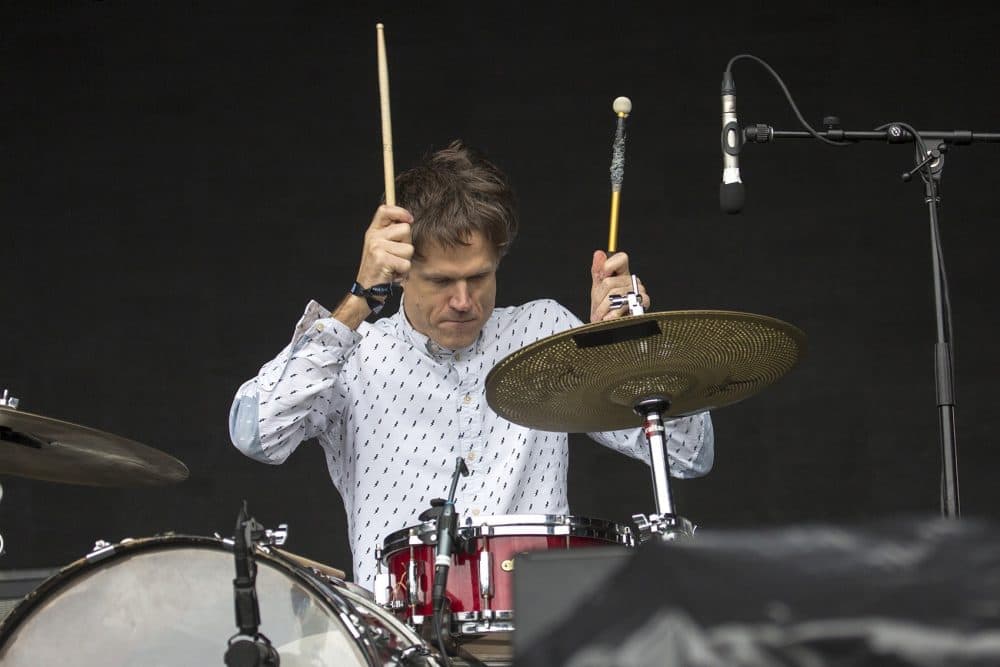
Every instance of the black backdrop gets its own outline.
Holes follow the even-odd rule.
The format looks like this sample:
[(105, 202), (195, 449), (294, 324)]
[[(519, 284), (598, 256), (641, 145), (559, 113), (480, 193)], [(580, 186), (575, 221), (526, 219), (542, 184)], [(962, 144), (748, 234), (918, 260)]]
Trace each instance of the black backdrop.
[[(678, 509), (706, 529), (937, 513), (940, 454), (931, 362), (935, 331), (927, 218), (920, 185), (898, 180), (911, 161), (910, 147), (865, 144), (843, 150), (805, 141), (748, 147), (743, 158), (748, 204), (739, 218), (719, 213), (719, 79), (729, 57), (745, 51), (767, 59), (784, 77), (808, 120), (835, 113), (853, 130), (901, 119), (923, 129), (997, 130), (995, 9), (943, 9), (935, 2), (888, 2), (864, 9), (805, 2), (774, 9), (726, 1), (667, 9), (662, 3), (434, 4), (275, 3), (190, 6), (106, 0), (45, 9), (7, 2), (0, 11), (3, 287), (0, 291), (0, 383), (22, 399), (22, 409), (123, 435), (164, 450), (190, 466), (190, 480), (165, 488), (89, 488), (5, 476), (0, 525), (8, 546), (0, 568), (58, 566), (83, 554), (95, 540), (176, 532), (230, 535), (241, 498), (264, 524), (291, 523), (291, 550), (350, 569), (343, 510), (316, 444), (306, 443), (286, 465), (273, 468), (246, 459), (228, 443), (227, 415), (234, 390), (285, 344), (309, 297), (333, 306), (352, 280), (362, 237), (382, 187), (374, 24), (387, 24), (397, 168), (458, 136), (487, 150), (512, 176), (522, 202), (523, 232), (501, 269), (498, 304), (552, 296), (582, 316), (587, 313), (590, 253), (606, 241), (613, 97), (632, 97), (620, 243), (653, 295), (654, 310), (714, 307), (772, 315), (798, 325), (810, 336), (810, 354), (800, 367), (763, 394), (715, 413), (717, 460), (710, 477), (675, 484)], [(998, 144), (953, 149), (944, 173), (942, 227), (955, 315), (961, 498), (966, 515), (1000, 516), (994, 435), (1000, 421), (991, 397), (997, 366), (994, 265)], [(572, 436), (570, 503), (578, 514), (619, 520), (654, 509), (645, 466)], [(752, 62), (735, 66), (741, 120), (794, 129), (794, 118), (773, 80)]]

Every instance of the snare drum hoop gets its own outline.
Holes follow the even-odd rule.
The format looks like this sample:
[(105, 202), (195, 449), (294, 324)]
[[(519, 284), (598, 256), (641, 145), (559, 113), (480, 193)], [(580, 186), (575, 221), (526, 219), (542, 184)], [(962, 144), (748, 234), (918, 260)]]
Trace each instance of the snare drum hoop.
[(475, 538), (482, 537), (512, 536), (529, 535), (589, 538), (627, 546), (631, 545), (632, 535), (629, 527), (606, 520), (573, 515), (503, 515), (480, 517), (479, 521), (463, 527), (467, 537)]
[[(564, 536), (588, 538), (630, 547), (634, 544), (632, 532), (628, 526), (605, 520), (572, 515), (513, 514), (485, 516), (459, 527), (459, 532), (467, 539), (503, 536)], [(390, 533), (383, 541), (383, 559), (411, 545), (433, 545), (436, 537), (436, 520), (430, 520)]]
[[(363, 627), (359, 627), (361, 615), (375, 616), (383, 625), (389, 626), (406, 640), (409, 646), (421, 646), (423, 642), (413, 629), (358, 595), (345, 588), (339, 588), (340, 580), (313, 570), (308, 570), (268, 548), (259, 546), (254, 549), (254, 558), (265, 561), (313, 593), (313, 597), (341, 621), (352, 638), (356, 641), (369, 664), (377, 664), (382, 657)], [(64, 588), (78, 577), (98, 568), (149, 549), (198, 548), (208, 550), (232, 551), (232, 541), (214, 537), (168, 534), (142, 538), (127, 538), (118, 543), (97, 550), (65, 566), (44, 581), (15, 606), (0, 623), (0, 648), (5, 645), (10, 634), (32, 615), (33, 611), (52, 594)], [(234, 616), (233, 633), (237, 633)], [(359, 613), (359, 607), (365, 610)]]

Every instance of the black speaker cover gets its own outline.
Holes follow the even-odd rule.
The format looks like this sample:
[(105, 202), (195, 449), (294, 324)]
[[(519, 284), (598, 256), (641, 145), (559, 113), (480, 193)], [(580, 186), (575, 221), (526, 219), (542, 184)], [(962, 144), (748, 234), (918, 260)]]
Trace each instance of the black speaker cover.
[(853, 527), (818, 525), (747, 531), (699, 531), (694, 538), (672, 543), (650, 543), (639, 549), (568, 614), (527, 647), (518, 647), (517, 667), (676, 667), (799, 667), (865, 665), (918, 667), (1000, 665), (1000, 526), (992, 522), (933, 518), (879, 522)]

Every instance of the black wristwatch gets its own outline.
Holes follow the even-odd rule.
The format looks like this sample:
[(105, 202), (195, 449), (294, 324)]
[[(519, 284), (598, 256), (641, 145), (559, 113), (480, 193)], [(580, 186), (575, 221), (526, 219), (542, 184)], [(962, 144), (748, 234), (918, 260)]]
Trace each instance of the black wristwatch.
[(366, 289), (355, 280), (350, 289), (350, 294), (364, 298), (369, 307), (374, 314), (378, 314), (383, 308), (385, 299), (391, 294), (391, 283), (378, 284)]

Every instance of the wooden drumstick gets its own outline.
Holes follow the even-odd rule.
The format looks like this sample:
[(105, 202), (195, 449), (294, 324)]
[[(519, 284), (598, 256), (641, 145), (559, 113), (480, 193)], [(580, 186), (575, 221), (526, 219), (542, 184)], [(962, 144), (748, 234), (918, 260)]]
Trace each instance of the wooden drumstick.
[(608, 253), (614, 253), (617, 248), (618, 224), (621, 191), (624, 173), (625, 153), (625, 120), (632, 110), (632, 103), (628, 97), (617, 97), (613, 103), (613, 109), (617, 116), (617, 120), (610, 171), (611, 175), (611, 206), (609, 232), (609, 239), (607, 249)]
[(388, 69), (385, 44), (384, 27), (382, 23), (376, 24), (379, 87), (381, 115), (385, 193), (385, 201), (387, 205), (395, 206), (395, 196), (393, 153), (389, 90)]

